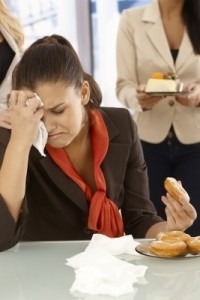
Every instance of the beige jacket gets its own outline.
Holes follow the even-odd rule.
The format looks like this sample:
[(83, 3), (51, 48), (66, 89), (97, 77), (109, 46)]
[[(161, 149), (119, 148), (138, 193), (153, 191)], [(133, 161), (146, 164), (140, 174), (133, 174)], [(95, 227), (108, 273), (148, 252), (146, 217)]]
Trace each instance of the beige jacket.
[(14, 68), (20, 59), (21, 56), (17, 45), (16, 44), (16, 43), (12, 37), (0, 23), (0, 31), (4, 37), (7, 42), (15, 53), (15, 55), (11, 64), (8, 70), (5, 78), (3, 81), (0, 86), (0, 110), (4, 109), (6, 104), (7, 104), (7, 96), (11, 89), (12, 73)]
[(174, 97), (170, 96), (163, 99), (156, 105), (151, 110), (143, 112), (135, 96), (136, 88), (139, 84), (145, 84), (153, 72), (162, 72), (164, 73), (173, 72), (177, 73), (178, 77), (185, 83), (200, 81), (200, 56), (195, 54), (186, 31), (185, 31), (175, 66), (168, 44), (161, 19), (158, 1), (156, 0), (152, 4), (143, 7), (128, 9), (123, 12), (119, 26), (117, 40), (117, 94), (119, 101), (127, 107), (134, 110), (134, 117), (138, 127), (139, 135), (142, 140), (154, 143), (158, 143), (164, 140), (172, 123), (178, 138), (184, 144), (200, 142), (200, 107), (189, 108), (177, 103)]

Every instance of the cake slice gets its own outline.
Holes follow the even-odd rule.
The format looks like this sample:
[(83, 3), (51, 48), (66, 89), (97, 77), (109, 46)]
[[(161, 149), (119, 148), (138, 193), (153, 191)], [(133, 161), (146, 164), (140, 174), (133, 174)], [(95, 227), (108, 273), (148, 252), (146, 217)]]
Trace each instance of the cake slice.
[(177, 78), (176, 74), (171, 73), (167, 74), (159, 73), (158, 72), (152, 74), (151, 78), (149, 78), (145, 89), (145, 92), (176, 92), (177, 90)]
[(176, 81), (171, 79), (156, 79), (150, 78), (147, 83), (145, 90), (146, 93), (151, 92), (176, 92)]

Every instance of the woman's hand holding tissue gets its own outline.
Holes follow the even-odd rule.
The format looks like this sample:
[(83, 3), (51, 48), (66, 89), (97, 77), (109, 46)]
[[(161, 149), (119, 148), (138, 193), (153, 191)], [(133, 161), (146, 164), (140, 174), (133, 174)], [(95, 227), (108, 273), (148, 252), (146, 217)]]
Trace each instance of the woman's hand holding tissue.
[(11, 137), (12, 141), (16, 140), (18, 145), (22, 145), (29, 148), (31, 147), (37, 135), (39, 125), (44, 113), (43, 109), (43, 105), (41, 99), (34, 93), (28, 90), (18, 91), (13, 90), (10, 94), (9, 100), (10, 120), (11, 120), (12, 132)]

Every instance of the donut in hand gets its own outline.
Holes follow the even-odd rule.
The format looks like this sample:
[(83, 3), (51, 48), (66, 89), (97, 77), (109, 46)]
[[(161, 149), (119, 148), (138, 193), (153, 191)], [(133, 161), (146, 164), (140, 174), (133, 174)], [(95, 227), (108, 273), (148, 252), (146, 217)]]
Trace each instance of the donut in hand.
[(185, 196), (188, 200), (190, 199), (188, 194), (184, 188), (182, 187), (181, 183), (174, 178), (172, 177), (167, 177), (164, 182), (164, 186), (167, 191), (170, 195), (172, 197), (177, 201), (179, 201), (179, 197), (181, 196)]

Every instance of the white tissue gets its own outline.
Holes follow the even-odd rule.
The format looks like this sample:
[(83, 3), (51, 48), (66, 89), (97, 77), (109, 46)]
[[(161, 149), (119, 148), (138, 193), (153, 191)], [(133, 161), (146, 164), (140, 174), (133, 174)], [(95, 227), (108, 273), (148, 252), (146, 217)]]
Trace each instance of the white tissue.
[[(89, 245), (85, 251), (66, 260), (66, 265), (70, 266), (75, 269), (75, 279), (69, 291), (74, 295), (77, 293), (98, 295), (121, 296), (130, 293), (135, 293), (137, 288), (133, 286), (136, 283), (140, 283), (139, 278), (143, 277), (148, 267), (140, 265), (135, 265), (119, 259), (111, 254), (112, 253), (122, 254), (123, 253), (130, 253), (130, 248), (123, 241), (127, 241), (131, 238), (120, 237), (122, 238), (108, 238), (102, 235), (96, 234), (93, 238)], [(108, 247), (101, 248), (103, 244), (99, 245), (99, 240), (105, 241), (105, 239), (111, 240)], [(122, 244), (118, 250), (110, 244), (116, 245), (115, 246), (120, 244), (122, 240)], [(98, 242), (96, 246), (95, 245), (96, 238)], [(122, 245), (125, 246), (124, 251)]]
[(43, 122), (41, 120), (40, 122), (37, 135), (35, 140), (33, 144), (34, 147), (39, 151), (42, 156), (46, 156), (44, 152), (44, 149), (47, 142), (48, 134), (45, 126)]
[(100, 234), (94, 234), (88, 246), (85, 251), (87, 251), (93, 248), (100, 247), (106, 250), (111, 254), (114, 255), (129, 254), (136, 255), (140, 255), (135, 251), (135, 247), (140, 243), (138, 242), (137, 242), (133, 239), (132, 235), (127, 235), (117, 238), (110, 238), (104, 235)]
[[(42, 156), (46, 156), (44, 152), (44, 149), (47, 142), (48, 134), (44, 124), (41, 120), (40, 122), (37, 135), (35, 140), (33, 144), (34, 147), (39, 151)], [(44, 105), (40, 97), (35, 93), (34, 94), (35, 98), (40, 101), (39, 107), (43, 107)], [(32, 99), (28, 99), (26, 102), (27, 107)]]

